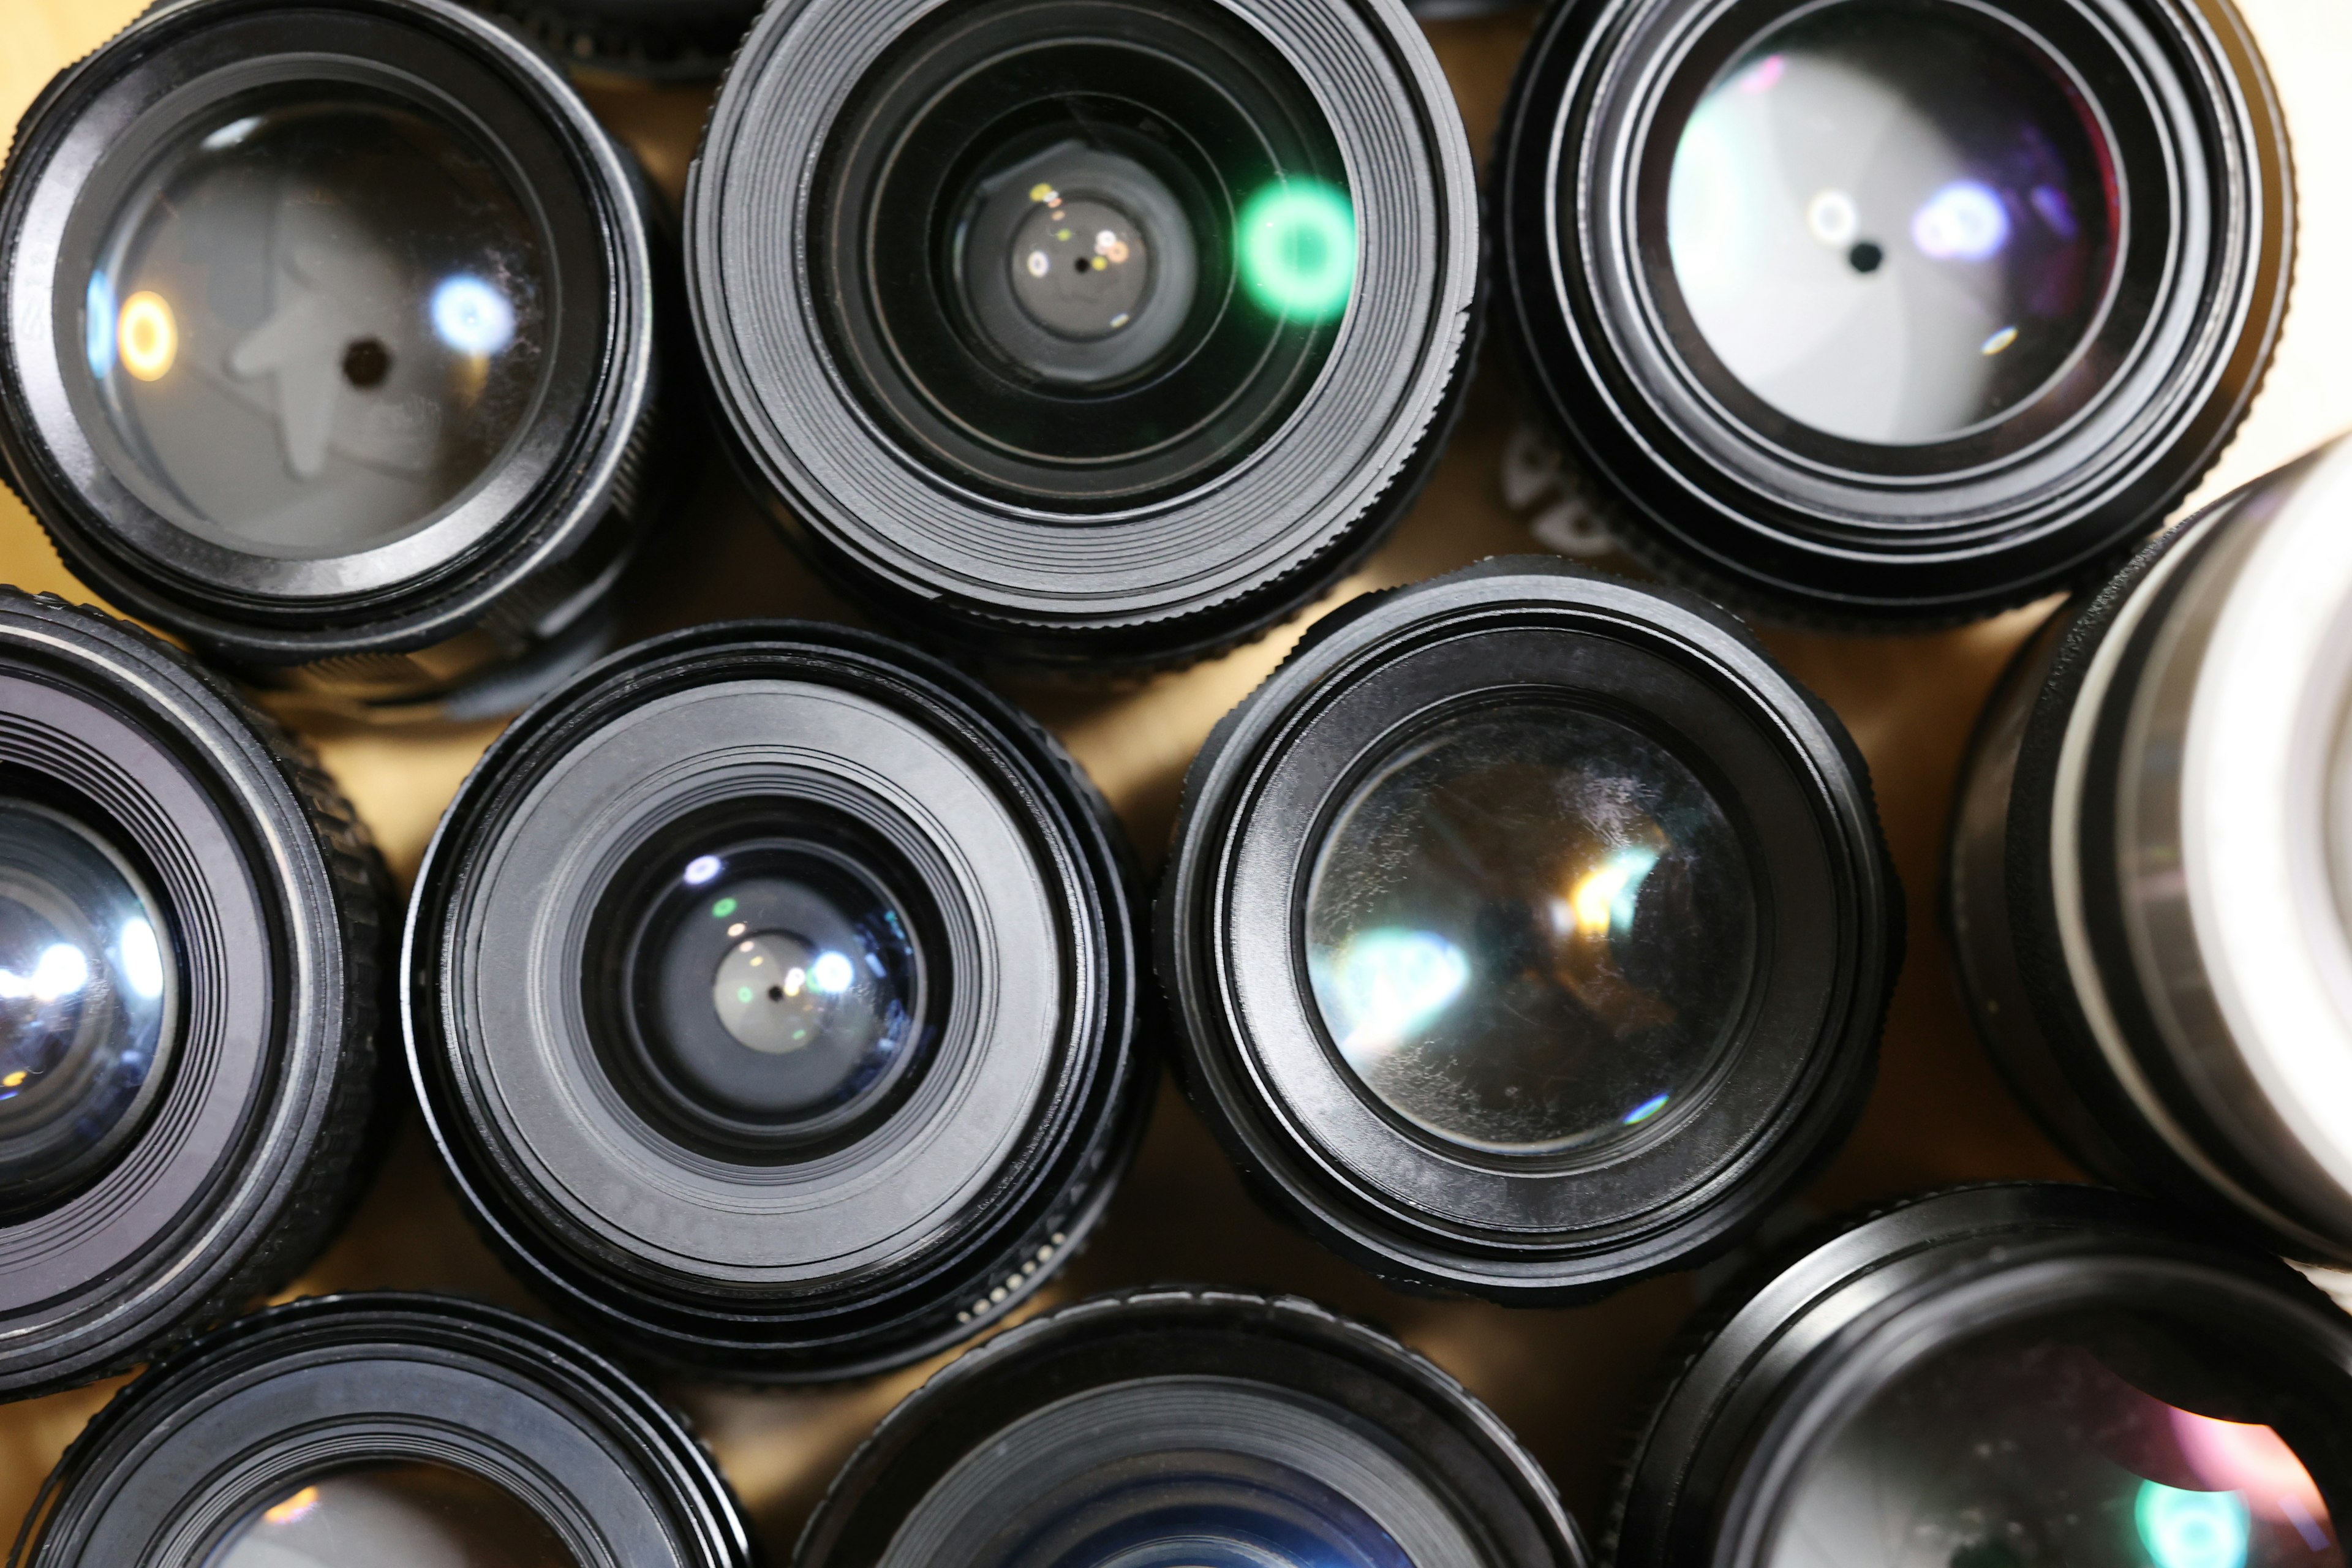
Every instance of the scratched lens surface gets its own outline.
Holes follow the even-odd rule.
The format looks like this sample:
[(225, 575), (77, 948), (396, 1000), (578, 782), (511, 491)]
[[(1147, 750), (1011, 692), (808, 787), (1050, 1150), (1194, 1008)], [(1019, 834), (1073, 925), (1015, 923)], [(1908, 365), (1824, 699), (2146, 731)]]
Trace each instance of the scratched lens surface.
[(1425, 1132), (1493, 1152), (1539, 1153), (1588, 1148), (1635, 1133), (1699, 1086), (1725, 1047), (1753, 968), (1757, 909), (1745, 851), (1713, 793), (1672, 750), (1613, 720), (1552, 703), (1474, 710), (1420, 732), (1360, 780), (1332, 820), (1312, 866), (1304, 921), (1309, 974), (1324, 1024), (1341, 1058), (1380, 1102)]

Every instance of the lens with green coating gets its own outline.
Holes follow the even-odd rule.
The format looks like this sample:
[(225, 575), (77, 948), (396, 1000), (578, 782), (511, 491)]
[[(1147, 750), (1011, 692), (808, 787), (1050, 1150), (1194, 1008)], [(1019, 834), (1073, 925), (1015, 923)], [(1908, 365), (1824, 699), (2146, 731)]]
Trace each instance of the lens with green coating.
[(1252, 298), (1268, 312), (1311, 323), (1334, 319), (1344, 311), (1352, 291), (1358, 253), (1353, 205), (1344, 191), (1317, 179), (1281, 181), (1263, 188), (1246, 203), (1240, 216), (1237, 251), (1241, 280)]

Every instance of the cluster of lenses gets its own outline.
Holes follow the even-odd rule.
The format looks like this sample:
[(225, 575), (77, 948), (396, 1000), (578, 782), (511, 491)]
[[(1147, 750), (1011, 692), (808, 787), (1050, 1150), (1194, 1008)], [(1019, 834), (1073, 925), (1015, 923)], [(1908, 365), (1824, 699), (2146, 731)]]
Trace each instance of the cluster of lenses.
[[(1265, 1207), (1381, 1280), (1517, 1306), (1572, 1305), (1747, 1247), (1821, 1170), (1862, 1111), (1905, 942), (1904, 904), (1860, 748), (1720, 600), (1817, 623), (1954, 622), (2080, 587), (2021, 652), (1981, 723), (1950, 837), (1947, 917), (1970, 1010), (2020, 1095), (2107, 1188), (2014, 1184), (1923, 1197), (1759, 1255), (1687, 1338), (1633, 1444), (1605, 1544), (1618, 1568), (2331, 1568), (2352, 1494), (2352, 1323), (2291, 1268), (2352, 1265), (2352, 443), (2315, 454), (2147, 542), (2232, 431), (2266, 364), (2284, 302), (2294, 215), (2283, 128), (2258, 54), (2221, 0), (1556, 0), (1528, 46), (1483, 200), (1448, 85), (1409, 15), (1382, 0), (178, 0), (64, 72), (23, 120), (0, 183), (0, 459), (69, 567), (134, 624), (0, 589), (0, 1398), (147, 1368), (66, 1454), (9, 1559), (28, 1568), (750, 1568), (762, 1558), (716, 1463), (638, 1375), (784, 1386), (871, 1377), (961, 1349), (852, 1456), (797, 1547), (800, 1568), (1585, 1568), (1594, 1558), (1539, 1466), (1485, 1405), (1397, 1341), (1303, 1300), (1201, 1288), (1129, 1290), (1031, 1315), (1103, 1219), (1142, 1138), (1162, 1063)], [(1135, 673), (1221, 653), (1329, 593), (1415, 500), (1466, 395), (1491, 238), (1495, 317), (1612, 529), (1695, 593), (1520, 555), (1351, 600), (1318, 620), (1192, 759), (1155, 905), (1117, 816), (1076, 761), (972, 667)], [(692, 528), (676, 476), (702, 415), (791, 542), (894, 636), (799, 620), (705, 624), (610, 650), (648, 530)], [(382, 1292), (240, 1312), (297, 1277), (354, 1202), (395, 1112), (411, 1104), (467, 1217), (563, 1331), (451, 1298)], [(306, 720), (511, 719), (447, 805), (400, 920), (368, 836), (303, 747), (207, 666)], [(582, 94), (719, 79), (676, 220)]]

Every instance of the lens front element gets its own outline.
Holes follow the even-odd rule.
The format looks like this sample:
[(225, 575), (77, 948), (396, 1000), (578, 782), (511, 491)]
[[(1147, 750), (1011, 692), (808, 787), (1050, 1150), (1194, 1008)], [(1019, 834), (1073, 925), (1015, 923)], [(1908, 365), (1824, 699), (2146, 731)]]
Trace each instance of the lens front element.
[(510, 1492), (470, 1472), (428, 1462), (406, 1461), (343, 1468), (295, 1488), (247, 1518), (209, 1560), (208, 1568), (576, 1568), (576, 1561), (547, 1522)]

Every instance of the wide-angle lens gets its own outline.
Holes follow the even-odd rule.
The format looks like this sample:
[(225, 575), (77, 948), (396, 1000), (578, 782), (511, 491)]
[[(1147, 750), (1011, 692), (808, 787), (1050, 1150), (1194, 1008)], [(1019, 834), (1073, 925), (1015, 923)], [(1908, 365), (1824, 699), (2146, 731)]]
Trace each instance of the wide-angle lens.
[(53, 330), (13, 335), (0, 360), (7, 458), (25, 494), (75, 571), (121, 605), (175, 632), (250, 679), (303, 700), (376, 713), (487, 711), (516, 702), (551, 668), (584, 662), (608, 631), (610, 586), (638, 531), (653, 434), (653, 275), (641, 177), (571, 90), (505, 30), (436, 2), (337, 5), (260, 17), (234, 4), (202, 4), (144, 18), (74, 70), (21, 128), (0, 203), (10, 309)]
[(2221, 1242), (2142, 1201), (2093, 1188), (2018, 1184), (1961, 1190), (1894, 1206), (1823, 1241), (1723, 1308), (1718, 1324), (1677, 1372), (1633, 1458), (1614, 1531), (1625, 1568), (1698, 1564), (1747, 1568), (2017, 1568), (2059, 1563), (2088, 1568), (2336, 1568), (2346, 1561), (2335, 1516), (2352, 1474), (2352, 1330), (2336, 1306), (2275, 1259)]
[(383, 870), (348, 807), (291, 739), (227, 695), (225, 686), (152, 637), (97, 613), (0, 590), (0, 1396), (85, 1382), (129, 1364), (240, 1300), (283, 1285), (333, 1233), (365, 1174), (376, 1142), (377, 1011), (386, 928)]
[(1646, 0), (1613, 12), (1555, 5), (1524, 60), (1495, 166), (1503, 295), (1530, 381), (1626, 544), (1746, 603), (1800, 616), (1883, 622), (1968, 619), (2110, 569), (2186, 494), (2227, 440), (2263, 377), (2285, 305), (2295, 224), (2284, 125), (2257, 52), (2228, 6), (2127, 0), (2128, 28), (2023, 0), (1751, 0), (1705, 9)]
[(1296, 1300), (1165, 1290), (1088, 1301), (1017, 1328), (951, 1364), (891, 1414), (836, 1481), (799, 1547), (801, 1568), (1024, 1568), (1037, 1564), (1124, 1568), (1397, 1568), (1440, 1563), (1471, 1568), (1583, 1568), (1584, 1549), (1544, 1475), (1498, 1423), (1446, 1375), (1381, 1334)]
[(1538, 558), (1504, 559), (1342, 608), (1221, 726), (1192, 770), (1160, 911), (1160, 963), (1189, 1047), (1180, 1059), (1187, 1091), (1244, 1168), (1310, 1233), (1383, 1275), (1522, 1302), (1577, 1299), (1721, 1249), (1752, 1224), (1841, 1136), (1865, 1091), (1900, 943), (1900, 912), (1860, 757), (1834, 717), (1768, 660), (1735, 621), (1695, 602)]
[(2103, 1175), (2259, 1232), (2291, 1256), (2352, 1268), (2352, 1122), (2337, 1088), (2352, 1058), (2352, 1005), (2343, 986), (2352, 953), (2341, 873), (2352, 668), (2339, 642), (2352, 603), (2352, 556), (2343, 542), (2352, 508), (2352, 447), (2338, 443), (2232, 493), (2150, 545), (2109, 584), (2060, 609), (2021, 652), (1985, 714), (1956, 810), (1948, 889), (1958, 965), (1979, 1031), (2021, 1095), (2078, 1160)]
[(673, 1413), (620, 1371), (554, 1331), (496, 1309), (454, 1299), (384, 1292), (315, 1299), (258, 1313), (204, 1337), (155, 1364), (95, 1417), (61, 1462), (16, 1552), (25, 1568), (96, 1568), (109, 1563), (202, 1563), (206, 1568), (750, 1568), (753, 1555), (740, 1508), (708, 1456)]
[(855, 1375), (926, 1355), (1019, 1308), (1097, 1221), (1140, 1130), (1150, 1082), (1140, 1051), (1132, 876), (1100, 798), (1034, 725), (963, 676), (882, 638), (809, 624), (743, 623), (656, 640), (614, 658), (541, 705), (499, 740), (457, 798), (420, 875), (410, 917), (410, 1054), (430, 1127), (478, 1220), (521, 1274), (565, 1310), (646, 1354), (737, 1379), (806, 1381)]
[[(776, 6), (754, 31), (722, 91), (688, 202), (698, 322), (731, 431), (795, 537), (863, 597), (929, 636), (1015, 661), (1150, 662), (1196, 654), (1249, 635), (1321, 591), (1411, 500), (1461, 385), (1476, 243), (1466, 152), (1425, 44), (1383, 18), (1370, 34), (1339, 14), (1247, 12), (1217, 0), (1003, 0), (933, 11), (899, 0), (866, 0), (845, 11)], [(772, 171), (806, 166), (813, 178), (779, 185)], [(806, 247), (776, 246), (777, 232), (806, 232)]]

